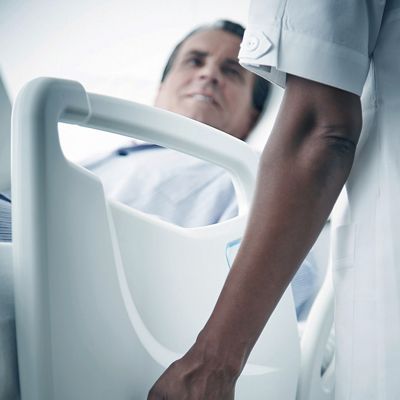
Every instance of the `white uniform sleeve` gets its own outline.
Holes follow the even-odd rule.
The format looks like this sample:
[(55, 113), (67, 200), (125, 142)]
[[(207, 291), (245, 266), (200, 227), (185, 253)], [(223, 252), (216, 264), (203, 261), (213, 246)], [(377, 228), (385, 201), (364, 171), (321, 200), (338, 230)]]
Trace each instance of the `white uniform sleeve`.
[(385, 5), (385, 0), (365, 0), (361, 1), (337, 0), (252, 0), (249, 13), (248, 24), (239, 53), (240, 63), (248, 69), (280, 86), (285, 87), (287, 73), (315, 81), (360, 95), (369, 70), (370, 60), (379, 30)]

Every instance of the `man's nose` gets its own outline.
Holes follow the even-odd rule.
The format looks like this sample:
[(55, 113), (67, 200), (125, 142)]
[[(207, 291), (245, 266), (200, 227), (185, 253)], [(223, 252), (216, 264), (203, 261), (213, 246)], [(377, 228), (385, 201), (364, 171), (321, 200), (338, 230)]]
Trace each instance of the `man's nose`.
[(220, 71), (218, 66), (213, 64), (206, 64), (200, 69), (199, 74), (199, 78), (204, 81), (210, 82), (211, 84), (215, 86), (220, 84), (222, 80), (221, 72)]

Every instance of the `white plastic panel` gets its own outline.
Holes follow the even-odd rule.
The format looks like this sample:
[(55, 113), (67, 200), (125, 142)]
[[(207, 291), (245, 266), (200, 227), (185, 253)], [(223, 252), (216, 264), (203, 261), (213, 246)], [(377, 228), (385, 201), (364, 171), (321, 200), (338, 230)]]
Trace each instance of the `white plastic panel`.
[[(95, 95), (88, 95), (78, 83), (53, 79), (38, 79), (29, 83), (18, 96), (13, 117), (13, 226), (17, 321), (21, 388), (23, 400), (118, 399), (144, 399), (151, 385), (170, 362), (187, 350), (211, 311), (228, 271), (227, 245), (241, 237), (254, 186), (257, 164), (255, 155), (245, 144), (227, 135), (183, 117), (152, 108)], [(144, 139), (185, 152), (221, 165), (232, 173), (240, 203), (240, 216), (224, 223), (195, 229), (183, 229), (106, 199), (100, 181), (91, 173), (67, 161), (60, 150), (57, 128), (58, 121), (76, 123)], [(257, 344), (237, 386), (237, 399), (295, 399), (299, 365), (299, 343), (293, 301), (289, 290), (284, 296)]]

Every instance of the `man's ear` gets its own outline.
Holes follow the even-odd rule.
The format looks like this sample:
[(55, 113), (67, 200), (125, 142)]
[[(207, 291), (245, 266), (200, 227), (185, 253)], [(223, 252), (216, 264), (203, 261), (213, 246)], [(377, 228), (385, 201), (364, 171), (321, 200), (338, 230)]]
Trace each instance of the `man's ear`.
[(254, 128), (257, 123), (258, 122), (262, 112), (252, 107), (251, 111), (250, 122), (250, 131)]

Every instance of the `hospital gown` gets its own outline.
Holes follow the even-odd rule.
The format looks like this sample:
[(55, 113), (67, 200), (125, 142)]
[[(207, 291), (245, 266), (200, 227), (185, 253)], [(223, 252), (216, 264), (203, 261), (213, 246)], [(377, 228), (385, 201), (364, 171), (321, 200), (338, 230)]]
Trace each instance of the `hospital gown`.
[(400, 0), (367, 0), (363, 1), (331, 0), (320, 1), (310, 0), (253, 0), (250, 8), (248, 28), (245, 33), (240, 54), (241, 63), (252, 71), (284, 87), (287, 73), (339, 88), (362, 96), (363, 127), (354, 165), (341, 199), (342, 206), (337, 208), (333, 218), (333, 251), (332, 255), (335, 290), (335, 325), (337, 346), (335, 399), (344, 400), (400, 400), (400, 215), (399, 211), (400, 193)]
[(234, 189), (229, 175), (220, 167), (181, 153), (155, 145), (142, 143), (119, 149), (112, 153), (88, 163), (84, 163), (86, 167), (100, 177), (108, 197), (113, 198), (127, 205), (183, 227), (197, 227), (218, 223), (238, 215)]

